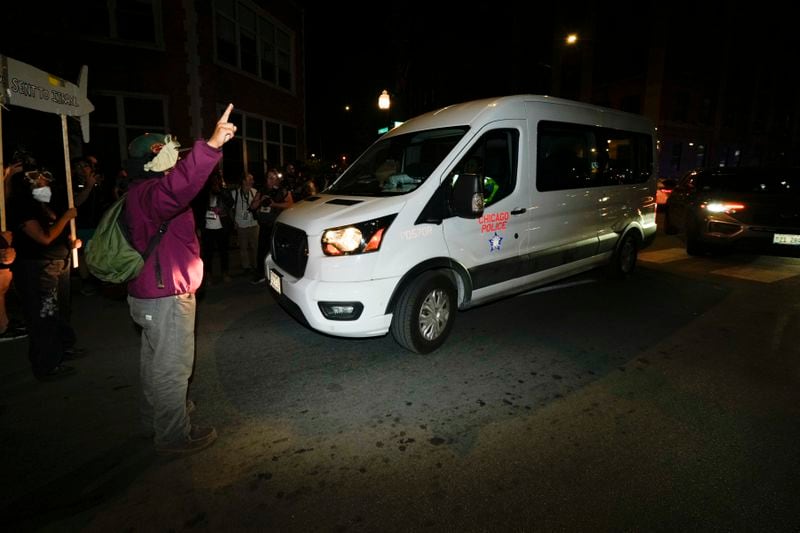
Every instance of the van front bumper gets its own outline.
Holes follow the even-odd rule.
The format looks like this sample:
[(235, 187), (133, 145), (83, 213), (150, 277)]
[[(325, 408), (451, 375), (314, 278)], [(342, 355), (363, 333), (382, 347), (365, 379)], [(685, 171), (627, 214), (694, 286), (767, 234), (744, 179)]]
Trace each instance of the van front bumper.
[[(352, 282), (328, 282), (306, 278), (295, 278), (276, 266), (269, 257), (266, 262), (266, 274), (269, 282), (271, 273), (276, 272), (280, 276), (279, 292), (270, 285), (269, 289), (284, 309), (300, 322), (318, 331), (339, 337), (371, 337), (385, 335), (391, 326), (392, 314), (385, 313), (389, 298), (400, 278), (394, 278)], [(357, 318), (338, 317), (334, 319), (326, 318), (320, 305), (329, 312), (331, 305), (347, 306), (351, 305), (355, 307), (354, 314)]]

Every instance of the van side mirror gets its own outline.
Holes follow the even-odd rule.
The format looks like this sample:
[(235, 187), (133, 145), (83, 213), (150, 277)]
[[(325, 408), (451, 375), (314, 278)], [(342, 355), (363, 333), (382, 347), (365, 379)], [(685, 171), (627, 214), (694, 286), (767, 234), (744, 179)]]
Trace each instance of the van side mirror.
[(466, 173), (458, 176), (453, 186), (452, 203), (452, 208), (455, 215), (462, 218), (473, 219), (479, 218), (483, 215), (484, 207), (484, 202), (483, 181), (479, 175), (470, 173)]

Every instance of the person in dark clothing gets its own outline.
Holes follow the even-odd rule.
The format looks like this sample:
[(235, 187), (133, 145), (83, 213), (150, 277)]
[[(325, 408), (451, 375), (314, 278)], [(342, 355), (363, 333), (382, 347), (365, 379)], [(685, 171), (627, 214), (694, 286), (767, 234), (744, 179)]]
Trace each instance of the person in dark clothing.
[[(72, 160), (73, 191), (74, 205), (79, 210), (76, 220), (77, 235), (85, 245), (92, 238), (104, 209), (101, 196), (101, 182), (95, 170), (94, 158), (78, 157)], [(85, 259), (83, 247), (79, 252), (78, 263), (78, 273), (81, 280), (80, 287), (81, 294), (88, 295), (93, 295), (97, 293), (100, 283), (89, 271)]]
[(270, 250), (270, 241), (273, 227), (278, 216), (283, 210), (291, 207), (294, 203), (292, 192), (282, 185), (280, 174), (275, 168), (267, 171), (267, 184), (266, 188), (258, 192), (251, 205), (251, 209), (256, 213), (259, 224), (259, 235), (256, 270), (252, 284), (257, 285), (263, 283), (266, 279), (264, 269), (264, 261)]
[(68, 222), (77, 216), (77, 208), (60, 210), (57, 203), (51, 204), (51, 194), (50, 184), (53, 180), (51, 173), (41, 170), (32, 170), (13, 177), (11, 190), (14, 200), (11, 206), (9, 219), (17, 258), (12, 265), (16, 288), (20, 294), (29, 333), (29, 357), (35, 377), (41, 380), (48, 380), (72, 374), (75, 369), (62, 363), (66, 360), (76, 356), (76, 335), (69, 322), (71, 249), (81, 247), (80, 239), (72, 240), (67, 230)]
[(233, 228), (233, 219), (230, 213), (234, 203), (230, 193), (226, 188), (223, 177), (219, 169), (215, 169), (210, 176), (206, 185), (193, 203), (197, 227), (200, 229), (201, 245), (201, 255), (205, 268), (204, 280), (212, 285), (213, 264), (215, 256), (219, 256), (220, 273), (225, 283), (232, 281), (229, 274), (230, 238)]

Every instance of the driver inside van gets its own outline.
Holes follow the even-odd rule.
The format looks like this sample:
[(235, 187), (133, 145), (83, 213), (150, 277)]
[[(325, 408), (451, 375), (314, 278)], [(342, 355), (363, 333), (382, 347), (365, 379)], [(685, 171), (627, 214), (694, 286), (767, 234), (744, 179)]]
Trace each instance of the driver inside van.
[(383, 191), (392, 191), (405, 192), (413, 189), (424, 180), (414, 178), (405, 173), (401, 172), (399, 163), (393, 159), (386, 159), (375, 171), (375, 176)]
[(396, 174), (398, 170), (398, 163), (393, 159), (390, 158), (383, 161), (376, 169), (374, 173), (380, 188), (384, 188), (392, 175)]

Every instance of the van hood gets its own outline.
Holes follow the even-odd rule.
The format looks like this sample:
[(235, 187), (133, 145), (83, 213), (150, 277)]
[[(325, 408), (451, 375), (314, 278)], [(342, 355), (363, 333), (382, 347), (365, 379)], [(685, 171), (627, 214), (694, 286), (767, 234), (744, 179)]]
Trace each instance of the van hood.
[(407, 202), (407, 196), (389, 197), (374, 197), (330, 195), (322, 193), (305, 199), (280, 214), (278, 222), (303, 230), (309, 235), (318, 235), (327, 229), (345, 226), (393, 214), (397, 214)]

